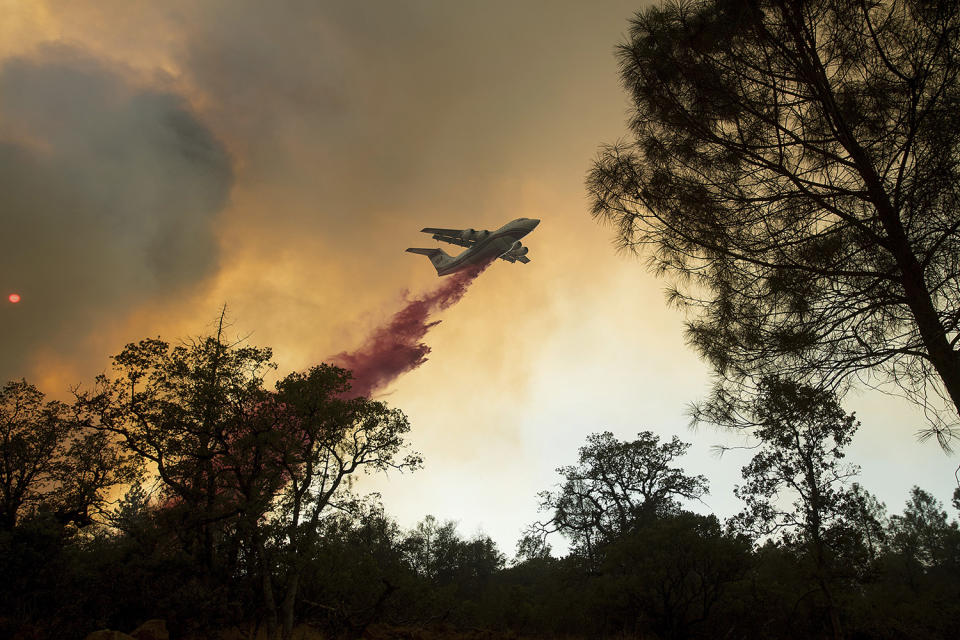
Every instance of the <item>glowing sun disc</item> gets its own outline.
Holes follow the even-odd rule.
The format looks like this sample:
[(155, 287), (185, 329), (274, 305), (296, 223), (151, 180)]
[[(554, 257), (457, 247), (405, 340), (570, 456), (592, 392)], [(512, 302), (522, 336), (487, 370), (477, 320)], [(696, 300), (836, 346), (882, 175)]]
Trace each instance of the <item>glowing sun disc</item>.
[(20, 302), (21, 298), (20, 294), (13, 293), (8, 296), (8, 301), (12, 303), (16, 303)]

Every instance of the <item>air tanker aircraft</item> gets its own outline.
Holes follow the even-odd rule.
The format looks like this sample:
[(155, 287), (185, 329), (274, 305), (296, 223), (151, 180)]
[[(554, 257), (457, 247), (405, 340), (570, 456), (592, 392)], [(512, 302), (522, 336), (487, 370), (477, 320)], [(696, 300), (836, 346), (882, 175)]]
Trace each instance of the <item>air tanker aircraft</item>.
[(433, 239), (468, 248), (454, 258), (440, 248), (407, 248), (407, 252), (428, 256), (436, 269), (439, 276), (447, 275), (483, 261), (498, 258), (511, 262), (529, 263), (530, 259), (526, 257), (529, 249), (521, 244), (520, 239), (533, 230), (539, 223), (540, 219), (519, 218), (508, 223), (495, 231), (466, 229), (423, 228), (422, 232), (432, 234)]

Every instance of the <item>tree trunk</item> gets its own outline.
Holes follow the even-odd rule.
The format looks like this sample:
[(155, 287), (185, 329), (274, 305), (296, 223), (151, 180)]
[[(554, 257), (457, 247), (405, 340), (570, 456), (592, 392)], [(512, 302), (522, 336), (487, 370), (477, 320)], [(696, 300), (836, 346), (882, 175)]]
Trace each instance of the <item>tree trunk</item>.
[(261, 595), (266, 613), (267, 633), (267, 639), (272, 640), (275, 638), (278, 627), (278, 615), (272, 583), (272, 575), (266, 553), (265, 547), (262, 540), (258, 534), (253, 534), (255, 548), (261, 573)]
[(819, 580), (821, 589), (827, 601), (828, 613), (831, 625), (833, 640), (843, 640), (843, 635), (837, 608), (835, 605), (832, 594), (825, 581), (822, 578)]
[(300, 572), (299, 568), (292, 573), (289, 579), (284, 599), (281, 605), (282, 635), (282, 640), (290, 640), (293, 632), (295, 620), (295, 605), (299, 584)]
[(924, 267), (915, 253), (898, 214), (875, 174), (863, 171), (871, 198), (877, 209), (879, 218), (892, 245), (891, 250), (900, 271), (900, 280), (903, 287), (907, 305), (914, 319), (929, 360), (943, 383), (945, 389), (954, 406), (954, 411), (960, 416), (960, 354), (954, 350), (948, 339), (925, 279)]
[(842, 114), (819, 56), (806, 42), (802, 17), (797, 6), (789, 3), (781, 3), (781, 12), (792, 22), (794, 40), (799, 52), (806, 54), (800, 62), (800, 68), (808, 72), (811, 85), (818, 91), (821, 104), (832, 121), (838, 139), (847, 151), (864, 183), (868, 198), (876, 210), (888, 243), (887, 247), (897, 263), (907, 305), (913, 316), (929, 361), (933, 366), (954, 406), (954, 412), (960, 416), (960, 353), (954, 350), (948, 339), (925, 279), (924, 266), (918, 258), (907, 234), (897, 209), (892, 202), (879, 174)]

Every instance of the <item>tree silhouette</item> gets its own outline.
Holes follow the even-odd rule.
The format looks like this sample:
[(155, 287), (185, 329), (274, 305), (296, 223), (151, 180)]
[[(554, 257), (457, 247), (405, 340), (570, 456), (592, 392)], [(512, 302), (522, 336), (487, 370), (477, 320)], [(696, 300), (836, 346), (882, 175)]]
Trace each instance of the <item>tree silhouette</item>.
[(104, 434), (85, 428), (73, 407), (58, 401), (45, 401), (45, 395), (32, 385), (22, 380), (9, 382), (0, 389), (0, 529), (12, 529), (24, 514), (33, 514), (42, 509), (52, 514), (63, 524), (71, 522), (80, 527), (93, 523), (94, 511), (100, 510), (107, 501), (108, 490), (116, 485), (132, 481), (137, 474), (137, 464), (121, 452), (113, 441)]
[[(642, 626), (649, 625), (658, 637), (669, 639), (690, 638), (695, 628), (705, 626), (718, 603), (731, 584), (746, 574), (749, 564), (749, 540), (744, 536), (724, 532), (716, 517), (682, 512), (652, 521), (611, 544), (601, 567), (600, 585), (605, 593), (618, 594), (610, 600), (622, 602), (622, 617), (629, 632), (642, 633)], [(712, 633), (720, 635), (714, 627)]]
[(221, 325), (219, 332), (176, 347), (156, 338), (128, 345), (114, 359), (115, 378), (100, 376), (93, 389), (77, 394), (88, 424), (98, 431), (119, 436), (127, 450), (153, 465), (162, 487), (159, 497), (163, 514), (188, 550), (209, 575), (240, 573), (241, 566), (256, 584), (269, 633), (289, 638), (293, 631), (301, 578), (319, 542), (319, 523), (330, 508), (350, 501), (349, 478), (356, 472), (417, 468), (421, 459), (415, 454), (399, 457), (409, 425), (404, 413), (363, 397), (344, 399), (350, 385), (350, 372), (323, 364), (302, 373), (292, 373), (279, 381), (274, 392), (264, 387), (264, 376), (274, 368), (270, 350), (224, 342)]
[(42, 499), (41, 487), (51, 479), (56, 452), (71, 428), (66, 417), (67, 409), (62, 403), (54, 402), (44, 403), (45, 396), (38, 389), (24, 381), (7, 383), (0, 392), (0, 453), (0, 527), (11, 530), (16, 524), (20, 510), (34, 508)]
[[(129, 344), (113, 358), (115, 377), (99, 376), (92, 390), (78, 392), (78, 401), (84, 409), (86, 422), (98, 430), (120, 437), (125, 448), (153, 466), (163, 487), (158, 496), (169, 517), (178, 520), (177, 532), (204, 567), (213, 567), (217, 534), (225, 521), (244, 514), (256, 521), (269, 507), (275, 490), (282, 484), (276, 466), (262, 461), (254, 468), (237, 462), (258, 436), (273, 438), (272, 424), (264, 424), (261, 406), (270, 399), (262, 384), (265, 372), (272, 369), (270, 350), (226, 344), (220, 335), (203, 337), (186, 345), (174, 346), (155, 338)], [(269, 476), (265, 495), (250, 495), (248, 475), (255, 470)]]
[(950, 521), (938, 500), (919, 487), (913, 487), (903, 513), (891, 516), (887, 532), (887, 552), (883, 563), (885, 583), (884, 606), (888, 607), (891, 623), (884, 632), (892, 632), (905, 637), (932, 638), (951, 636), (960, 610), (960, 548), (960, 527), (955, 519)]
[(710, 410), (733, 415), (738, 399), (765, 375), (781, 375), (838, 389), (858, 378), (869, 383), (890, 380), (929, 411), (931, 428), (943, 447), (949, 446), (960, 405), (960, 188), (960, 4), (945, 0), (893, 0), (886, 2), (835, 0), (680, 0), (638, 13), (618, 54), (622, 79), (634, 106), (628, 123), (632, 140), (604, 148), (588, 178), (595, 216), (614, 225), (620, 247), (639, 251), (650, 244), (653, 269), (674, 279), (670, 300), (700, 311), (688, 324), (689, 340), (720, 374)]
[(410, 429), (409, 421), (401, 411), (361, 396), (347, 400), (342, 397), (349, 389), (350, 373), (338, 367), (319, 365), (304, 373), (293, 373), (278, 382), (276, 397), (287, 413), (282, 424), (287, 437), (280, 458), (286, 481), (280, 500), (280, 512), (271, 522), (272, 530), (286, 544), (279, 557), (278, 584), (282, 584), (284, 593), (279, 606), (283, 637), (288, 640), (293, 633), (300, 580), (310, 563), (319, 540), (319, 524), (323, 515), (341, 501), (349, 499), (349, 481), (355, 473), (394, 470), (412, 470), (420, 467), (421, 459), (415, 452), (400, 457), (405, 445), (404, 436)]
[[(845, 448), (850, 442), (858, 426), (854, 416), (845, 414), (834, 395), (829, 392), (779, 379), (766, 379), (760, 385), (760, 396), (752, 413), (756, 426), (754, 434), (760, 441), (760, 449), (742, 471), (746, 483), (735, 488), (735, 494), (746, 502), (746, 509), (733, 520), (737, 527), (757, 535), (780, 533), (787, 544), (799, 550), (812, 564), (814, 581), (823, 595), (835, 639), (842, 636), (834, 585), (840, 564), (837, 559), (847, 538), (849, 503), (870, 504), (858, 491), (848, 500), (847, 480), (859, 472), (857, 468), (843, 462)], [(793, 501), (789, 508), (783, 503), (790, 497)]]
[(956, 567), (960, 562), (960, 528), (955, 520), (949, 523), (947, 515), (939, 501), (916, 485), (912, 490), (903, 514), (892, 516), (890, 520), (890, 549), (900, 555), (918, 568), (929, 568), (948, 563)]
[(680, 498), (697, 500), (708, 492), (708, 484), (704, 475), (689, 476), (679, 467), (673, 466), (675, 459), (683, 455), (690, 445), (682, 442), (675, 436), (669, 441), (661, 443), (659, 437), (650, 431), (642, 431), (634, 441), (619, 442), (609, 431), (588, 436), (586, 445), (580, 448), (578, 464), (557, 468), (562, 480), (557, 491), (545, 491), (540, 494), (540, 510), (553, 513), (547, 522), (534, 525), (531, 532), (543, 535), (556, 531), (570, 538), (576, 551), (594, 562), (598, 547), (625, 534), (643, 521), (678, 511)]
[(450, 520), (440, 525), (434, 516), (428, 515), (410, 531), (401, 544), (407, 564), (418, 574), (442, 584), (457, 583), (461, 585), (493, 574), (504, 565), (505, 559), (489, 536), (479, 535), (471, 540), (462, 539), (457, 530), (456, 522)]

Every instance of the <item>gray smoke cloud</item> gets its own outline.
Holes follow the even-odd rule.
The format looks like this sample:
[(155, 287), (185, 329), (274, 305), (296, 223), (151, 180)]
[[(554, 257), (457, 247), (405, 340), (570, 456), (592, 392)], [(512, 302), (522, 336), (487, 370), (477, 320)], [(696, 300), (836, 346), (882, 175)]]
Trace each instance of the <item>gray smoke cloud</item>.
[[(510, 216), (492, 212), (500, 204), (487, 201), (509, 167), (525, 167), (523, 140), (536, 141), (543, 131), (557, 88), (542, 81), (551, 58), (525, 57), (522, 64), (490, 43), (519, 42), (523, 51), (540, 51), (552, 43), (548, 29), (522, 29), (515, 21), (544, 13), (541, 8), (503, 1), (480, 3), (440, 3), (424, 0), (379, 3), (230, 0), (208, 0), (190, 9), (190, 20), (184, 20), (185, 46), (179, 58), (184, 70), (217, 108), (218, 127), (245, 146), (245, 175), (273, 185), (286, 198), (283, 220), (265, 210), (259, 214), (288, 233), (308, 231), (335, 237), (348, 255), (417, 225), (401, 218), (419, 216), (420, 226), (501, 224)], [(401, 252), (395, 263), (406, 262)]]
[[(158, 295), (172, 295), (190, 288), (215, 271), (219, 257), (212, 223), (227, 201), (234, 176), (228, 152), (179, 95), (137, 86), (126, 72), (73, 47), (50, 46), (28, 57), (7, 59), (0, 69), (0, 285), (3, 296), (0, 317), (0, 380), (29, 374), (28, 350), (39, 343), (51, 350), (75, 351), (82, 337), (96, 330), (98, 324)], [(12, 306), (5, 297), (13, 291), (22, 295), (22, 303)]]

